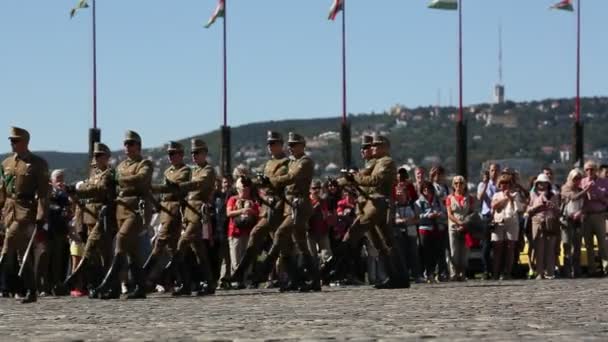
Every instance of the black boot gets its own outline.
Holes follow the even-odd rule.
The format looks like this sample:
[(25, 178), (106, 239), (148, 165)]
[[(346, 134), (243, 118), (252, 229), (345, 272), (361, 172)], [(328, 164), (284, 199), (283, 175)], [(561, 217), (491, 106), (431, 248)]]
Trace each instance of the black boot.
[(254, 283), (262, 283), (267, 281), (270, 274), (274, 268), (278, 257), (278, 253), (274, 254), (268, 254), (266, 258), (259, 264), (259, 267), (256, 267), (256, 274), (252, 275), (252, 279)]
[(181, 280), (181, 284), (179, 287), (175, 288), (173, 292), (172, 291), (172, 296), (190, 296), (192, 292), (191, 291), (191, 284), (192, 282), (190, 265), (186, 262), (183, 259), (176, 267), (179, 273), (179, 277)]
[(131, 274), (135, 283), (135, 287), (134, 287), (133, 291), (127, 294), (126, 299), (146, 299), (145, 280), (145, 271), (141, 268), (133, 261), (129, 264), (130, 268)]
[(240, 283), (244, 282), (245, 273), (255, 260), (257, 255), (257, 253), (253, 247), (248, 247), (245, 252), (245, 254), (241, 260), (238, 266), (232, 275), (229, 281), (234, 282)]
[(206, 284), (202, 289), (197, 292), (197, 296), (203, 296), (216, 294), (215, 293), (217, 286), (217, 280), (212, 272), (209, 264), (203, 262), (198, 265), (200, 270), (200, 275), (201, 273)]
[(153, 254), (150, 254), (148, 258), (144, 264), (142, 268), (143, 270), (143, 275), (145, 279), (147, 279), (150, 273), (154, 268), (158, 262), (158, 256)]
[(377, 283), (374, 287), (378, 289), (387, 289), (410, 288), (409, 275), (406, 267), (404, 266), (399, 253), (394, 247), (387, 255), (381, 255), (379, 258), (381, 262), (384, 266), (388, 276), (383, 282)]
[(118, 276), (126, 261), (126, 256), (122, 254), (116, 254), (113, 258), (112, 263), (105, 277), (100, 285), (96, 288), (90, 291), (89, 296), (91, 298), (112, 299), (116, 299), (120, 297), (120, 286)]
[(309, 278), (310, 283), (304, 282), (300, 288), (300, 292), (307, 292), (312, 291), (317, 292), (321, 291), (321, 281), (319, 269), (318, 265), (315, 259), (312, 255), (304, 255), (304, 265), (306, 269), (310, 279)]
[(304, 278), (298, 268), (298, 263), (296, 258), (292, 256), (281, 257), (282, 261), (280, 263), (286, 267), (287, 279), (279, 282), (279, 292), (295, 291), (299, 290), (303, 284)]
[(19, 300), (23, 304), (33, 303), (37, 301), (37, 291), (33, 267), (33, 262), (29, 261), (24, 267), (22, 275), (23, 282), (26, 290), (25, 296)]

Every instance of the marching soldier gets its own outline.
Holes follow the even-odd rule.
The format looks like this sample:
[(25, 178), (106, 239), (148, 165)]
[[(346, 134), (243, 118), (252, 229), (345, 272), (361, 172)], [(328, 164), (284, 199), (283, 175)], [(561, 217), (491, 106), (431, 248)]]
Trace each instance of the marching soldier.
[[(251, 231), (247, 248), (243, 257), (233, 275), (231, 281), (234, 282), (243, 282), (245, 273), (256, 259), (266, 238), (277, 229), (284, 219), (284, 202), (283, 198), (284, 188), (258, 184), (261, 188), (262, 192), (260, 195), (263, 206), (260, 214), (260, 218), (257, 224)], [(283, 137), (277, 132), (267, 131), (267, 149), (272, 158), (265, 164), (263, 175), (268, 178), (286, 175), (288, 171), (289, 158), (285, 154), (283, 147)]]
[(178, 185), (191, 180), (191, 168), (184, 163), (184, 147), (180, 143), (171, 141), (168, 145), (167, 152), (171, 166), (165, 170), (164, 175), (165, 183), (152, 186), (152, 192), (161, 194), (161, 201), (159, 205), (161, 227), (157, 237), (154, 243), (153, 249), (143, 268), (146, 278), (157, 263), (159, 255), (166, 250), (170, 258), (168, 268), (174, 269), (175, 263), (173, 259), (177, 248), (177, 244), (182, 231), (182, 206), (185, 200), (185, 193), (181, 192)]
[(376, 159), (370, 174), (358, 173), (344, 175), (348, 183), (367, 188), (367, 200), (362, 208), (359, 223), (352, 226), (346, 235), (343, 241), (352, 247), (358, 243), (364, 234), (368, 232), (374, 246), (380, 253), (381, 261), (385, 264), (388, 275), (387, 281), (376, 285), (376, 288), (409, 288), (409, 276), (404, 266), (396, 239), (389, 224), (388, 215), (392, 190), (396, 177), (396, 166), (389, 153), (390, 143), (385, 136), (375, 135), (372, 142), (372, 155)]
[[(327, 277), (332, 270), (337, 273), (340, 281), (346, 276), (349, 282), (355, 283), (354, 275), (355, 261), (359, 251), (359, 241), (346, 242), (342, 241), (337, 247), (332, 258), (325, 264), (321, 271)], [(361, 146), (360, 151), (362, 160), (364, 161), (364, 165), (363, 169), (359, 170), (359, 174), (367, 176), (371, 174), (374, 168), (376, 161), (372, 153), (372, 147), (373, 137), (370, 135), (363, 135), (361, 138)], [(356, 210), (357, 218), (353, 223), (353, 226), (358, 225), (362, 216), (364, 207), (369, 198), (368, 194), (370, 190), (368, 187), (354, 186), (348, 182), (344, 178), (340, 178), (338, 183), (345, 187), (352, 188), (353, 192), (358, 194)], [(359, 229), (358, 227), (349, 229)]]
[(100, 286), (92, 291), (93, 298), (99, 294), (102, 299), (120, 298), (119, 273), (125, 264), (128, 255), (130, 263), (130, 269), (136, 285), (133, 291), (127, 295), (127, 299), (134, 299), (145, 298), (144, 277), (140, 259), (141, 258), (139, 240), (139, 235), (144, 227), (146, 216), (146, 204), (149, 200), (153, 169), (153, 165), (151, 161), (143, 158), (141, 151), (141, 137), (135, 131), (127, 131), (124, 140), (124, 149), (127, 159), (120, 163), (116, 169), (117, 194), (116, 205), (116, 216), (118, 227), (114, 256), (109, 270)]
[(107, 272), (112, 258), (112, 241), (116, 231), (115, 214), (115, 200), (116, 194), (115, 171), (109, 164), (111, 153), (109, 148), (104, 143), (95, 142), (93, 152), (94, 158), (90, 175), (86, 181), (65, 187), (68, 193), (80, 200), (79, 207), (82, 213), (82, 221), (88, 232), (83, 258), (72, 274), (65, 280), (64, 284), (67, 288), (71, 287), (71, 283), (82, 274), (85, 279), (85, 283), (93, 288), (97, 287), (101, 281), (100, 274)]
[(287, 266), (287, 271), (292, 281), (297, 281), (301, 278), (292, 258), (292, 241), (295, 243), (303, 257), (304, 266), (308, 273), (312, 275), (312, 284), (301, 284), (300, 291), (321, 290), (319, 269), (315, 259), (311, 254), (307, 242), (308, 222), (312, 214), (312, 207), (309, 196), (309, 191), (314, 172), (314, 162), (305, 153), (305, 139), (300, 135), (290, 131), (288, 142), (289, 149), (291, 155), (287, 173), (283, 175), (274, 175), (264, 179), (274, 188), (285, 188), (285, 199), (286, 203), (283, 220), (275, 233), (273, 244), (262, 268), (264, 274), (268, 274), (279, 256), (286, 259), (281, 262)]
[(206, 143), (199, 139), (192, 139), (191, 144), (191, 155), (195, 166), (192, 171), (191, 180), (179, 184), (179, 190), (188, 193), (185, 207), (184, 220), (186, 227), (177, 244), (177, 263), (182, 285), (172, 294), (176, 296), (191, 294), (191, 284), (190, 265), (183, 260), (187, 249), (191, 249), (194, 253), (200, 269), (207, 283), (207, 287), (199, 291), (196, 295), (203, 295), (214, 294), (217, 286), (217, 281), (211, 271), (208, 252), (203, 240), (203, 222), (209, 221), (209, 203), (215, 187), (216, 174), (213, 168), (207, 161), (208, 149)]
[(14, 155), (5, 159), (0, 166), (0, 206), (6, 230), (6, 234), (0, 258), (0, 267), (8, 274), (13, 274), (17, 260), (17, 253), (19, 253), (23, 264), (22, 278), (24, 283), (25, 295), (21, 300), (22, 303), (29, 303), (37, 301), (37, 289), (34, 275), (33, 262), (32, 250), (28, 246), (28, 242), (32, 241), (33, 234), (45, 224), (47, 219), (49, 188), (48, 164), (45, 160), (30, 152), (28, 147), (30, 136), (26, 130), (16, 127), (11, 127), (9, 138)]

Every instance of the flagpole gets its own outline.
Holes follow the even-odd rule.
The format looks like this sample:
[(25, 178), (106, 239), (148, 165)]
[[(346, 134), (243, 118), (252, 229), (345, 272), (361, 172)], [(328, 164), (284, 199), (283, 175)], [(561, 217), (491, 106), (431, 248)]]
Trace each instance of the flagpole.
[(227, 110), (228, 102), (227, 79), (227, 0), (224, 0), (223, 32), (223, 124), (221, 127), (221, 140), (220, 169), (223, 176), (230, 175), (231, 173), (231, 165), (230, 161), (231, 151), (231, 135), (230, 128), (227, 124)]
[(463, 66), (462, 27), (462, 0), (458, 1), (458, 63), (459, 85), (459, 107), (456, 128), (457, 152), (457, 169), (458, 173), (466, 178), (468, 169), (467, 164), (467, 147), (466, 124), (464, 121), (463, 104)]
[(580, 116), (581, 107), (580, 98), (580, 62), (581, 58), (580, 53), (581, 27), (581, 0), (577, 0), (577, 28), (576, 63), (576, 89), (575, 112), (574, 135), (575, 135), (574, 158), (575, 161), (582, 164), (584, 156), (584, 150), (583, 127)]
[(346, 8), (345, 4), (346, 0), (342, 0), (342, 5), (342, 111), (341, 134), (342, 146), (343, 164), (344, 168), (350, 168), (352, 165), (351, 150), (352, 152), (351, 143), (351, 130), (347, 118), (347, 81), (346, 58)]
[(96, 1), (92, 0), (92, 62), (93, 66), (92, 77), (93, 112), (93, 128), (89, 130), (89, 159), (93, 158), (93, 151), (95, 142), (100, 142), (101, 134), (101, 130), (97, 126), (97, 63), (96, 46), (97, 48), (96, 39)]

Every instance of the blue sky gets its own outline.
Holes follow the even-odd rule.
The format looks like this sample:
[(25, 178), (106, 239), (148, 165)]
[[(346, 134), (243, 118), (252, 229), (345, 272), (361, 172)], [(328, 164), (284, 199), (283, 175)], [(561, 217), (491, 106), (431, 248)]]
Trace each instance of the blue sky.
[[(157, 146), (171, 139), (180, 138), (216, 129), (222, 123), (221, 22), (207, 31), (203, 26), (215, 7), (216, 0), (98, 0), (98, 28), (99, 125), (102, 129), (102, 139), (113, 148), (120, 147), (123, 131), (135, 128), (143, 137), (145, 146)], [(229, 0), (229, 124), (235, 126), (243, 123), (273, 119), (339, 116), (341, 111), (340, 24), (326, 20), (331, 0)], [(84, 11), (71, 21), (67, 13), (77, 0), (1, 0), (0, 8), (0, 131), (16, 124), (28, 128), (32, 134), (32, 149), (37, 150), (86, 151), (87, 129), (92, 126), (90, 11)], [(457, 12), (426, 9), (427, 0), (351, 0), (347, 2), (349, 90), (349, 113), (380, 112), (397, 103), (413, 106), (435, 104), (440, 89), (442, 104), (448, 104), (450, 89), (453, 94), (453, 104), (457, 104)], [(502, 21), (504, 48), (504, 78), (508, 99), (522, 100), (575, 96), (575, 14), (548, 10), (554, 0), (465, 0), (464, 5), (464, 102), (468, 104), (490, 101), (493, 84), (497, 81), (497, 26)], [(608, 95), (607, 69), (608, 49), (606, 43), (608, 0), (583, 1), (583, 72), (582, 95)], [(8, 151), (9, 145), (3, 145), (0, 151)]]

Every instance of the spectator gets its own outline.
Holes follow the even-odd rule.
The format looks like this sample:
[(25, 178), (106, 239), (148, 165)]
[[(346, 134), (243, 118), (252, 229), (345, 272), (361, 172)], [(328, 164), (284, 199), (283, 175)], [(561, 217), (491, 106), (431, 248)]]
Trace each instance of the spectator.
[(514, 256), (515, 246), (518, 240), (519, 230), (519, 218), (518, 212), (522, 211), (523, 204), (520, 199), (518, 193), (511, 190), (512, 182), (512, 176), (505, 174), (500, 176), (498, 183), (498, 187), (499, 191), (492, 197), (491, 206), (493, 214), (493, 230), (491, 234), (491, 240), (493, 244), (493, 278), (496, 280), (501, 279), (506, 280), (511, 278)]
[(336, 227), (333, 232), (333, 239), (337, 241), (342, 241), (348, 229), (352, 224), (356, 216), (356, 195), (351, 191), (345, 188), (342, 192), (342, 199), (338, 201), (336, 210), (337, 218), (337, 223)]
[(450, 258), (454, 272), (454, 280), (458, 281), (462, 281), (466, 280), (466, 272), (468, 261), (468, 248), (465, 242), (466, 227), (464, 222), (466, 217), (474, 212), (474, 197), (467, 195), (466, 187), (466, 179), (462, 176), (457, 176), (452, 179), (453, 194), (448, 196), (446, 200), (446, 204), (449, 227)]
[(527, 211), (532, 221), (532, 240), (534, 244), (534, 250), (532, 255), (536, 265), (536, 279), (554, 279), (555, 253), (555, 240), (559, 230), (557, 223), (557, 216), (559, 212), (559, 204), (558, 195), (553, 192), (551, 188), (551, 180), (545, 173), (541, 173), (536, 179), (534, 189), (531, 194), (530, 204)]
[[(258, 220), (260, 208), (258, 203), (253, 200), (251, 191), (252, 183), (250, 179), (245, 177), (240, 177), (236, 183), (236, 189), (238, 194), (230, 197), (227, 202), (226, 207), (226, 216), (229, 220), (228, 225), (228, 236), (231, 266), (231, 272), (234, 272), (238, 266), (238, 262), (242, 259), (249, 239), (249, 234), (252, 228), (254, 227)], [(238, 288), (244, 288), (244, 284), (238, 284)]]
[(485, 171), (483, 174), (482, 182), (478, 184), (477, 193), (477, 198), (481, 205), (481, 213), (482, 219), (484, 222), (485, 232), (482, 240), (481, 238), (482, 255), (483, 279), (490, 279), (491, 265), (491, 249), (492, 245), (491, 240), (491, 234), (490, 230), (492, 218), (492, 209), (491, 202), (493, 197), (497, 191), (497, 181), (500, 174), (500, 165), (494, 163), (490, 165), (489, 170)]
[[(439, 234), (440, 242), (441, 246), (438, 257), (438, 265), (439, 281), (447, 281), (450, 273), (448, 269), (448, 257), (450, 254), (450, 244), (447, 230), (448, 224), (448, 220), (446, 216), (438, 220)], [(437, 198), (442, 204), (446, 203), (446, 199), (449, 194), (449, 189), (445, 179), (445, 172), (444, 168), (440, 166), (431, 167), (430, 176)]]
[(403, 166), (398, 169), (397, 180), (397, 188), (403, 188), (407, 192), (407, 196), (412, 205), (417, 200), (418, 196), (417, 190), (412, 183), (409, 178), (409, 174), (406, 168)]
[(409, 198), (407, 189), (401, 187), (397, 187), (396, 192), (395, 215), (395, 227), (401, 235), (402, 249), (405, 255), (410, 276), (418, 283), (423, 282), (420, 266), (419, 254), (418, 235), (417, 229), (418, 219), (415, 206)]
[(423, 261), (425, 265), (425, 275), (427, 283), (431, 283), (436, 282), (435, 271), (437, 264), (439, 254), (442, 247), (441, 244), (438, 221), (446, 216), (444, 207), (437, 197), (434, 190), (433, 184), (427, 181), (423, 181), (420, 187), (422, 193), (416, 203), (416, 208), (419, 214), (419, 231), (421, 242), (421, 246), (423, 257)]
[(422, 195), (421, 188), (422, 184), (426, 181), (426, 171), (424, 167), (416, 167), (414, 172), (415, 178), (414, 186), (417, 193), (417, 197)]
[(594, 254), (593, 237), (596, 237), (598, 244), (598, 249), (602, 263), (602, 270), (604, 273), (608, 271), (608, 256), (606, 253), (606, 244), (605, 240), (606, 232), (606, 220), (605, 216), (608, 208), (608, 179), (598, 177), (598, 166), (594, 161), (589, 161), (584, 164), (584, 169), (586, 176), (581, 183), (582, 188), (586, 193), (583, 209), (583, 234), (588, 255), (587, 258), (589, 261), (588, 270), (590, 275), (601, 275), (601, 273), (595, 274), (596, 268)]
[(327, 214), (326, 221), (328, 226), (328, 230), (330, 234), (330, 242), (332, 246), (335, 246), (337, 242), (333, 237), (336, 235), (333, 233), (338, 223), (337, 210), (338, 203), (342, 198), (342, 192), (338, 184), (337, 180), (331, 178), (326, 181), (325, 188), (328, 190), (322, 195), (327, 206)]
[(608, 178), (608, 164), (603, 164), (598, 168), (600, 169), (599, 173), (599, 177), (604, 179)]
[(328, 261), (332, 254), (329, 238), (329, 226), (328, 221), (329, 213), (327, 200), (321, 197), (321, 193), (322, 185), (320, 181), (316, 180), (312, 182), (310, 192), (310, 198), (313, 211), (312, 215), (309, 221), (310, 230), (308, 235), (309, 239), (309, 248), (313, 253), (316, 256), (320, 257), (320, 264)]
[(230, 278), (230, 270), (231, 266), (228, 240), (227, 235), (228, 225), (229, 221), (226, 215), (226, 204), (228, 199), (235, 194), (232, 185), (232, 180), (231, 176), (224, 176), (216, 185), (216, 191), (214, 192), (213, 207), (215, 210), (215, 232), (217, 233), (214, 239), (219, 244), (213, 247), (215, 250), (215, 254), (217, 257), (212, 268), (215, 274), (221, 278), (220, 287), (225, 289), (230, 288), (230, 284), (226, 280)]
[(562, 241), (564, 253), (564, 276), (571, 278), (575, 278), (581, 275), (580, 257), (582, 237), (582, 213), (584, 199), (586, 192), (581, 187), (581, 182), (584, 174), (578, 169), (572, 169), (568, 175), (566, 184), (561, 188), (562, 204)]

